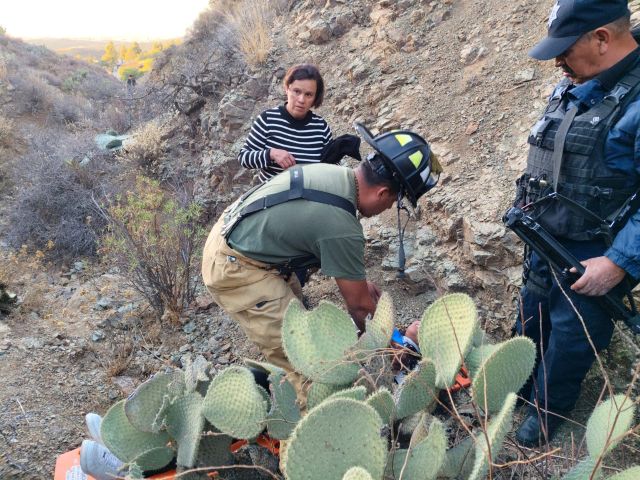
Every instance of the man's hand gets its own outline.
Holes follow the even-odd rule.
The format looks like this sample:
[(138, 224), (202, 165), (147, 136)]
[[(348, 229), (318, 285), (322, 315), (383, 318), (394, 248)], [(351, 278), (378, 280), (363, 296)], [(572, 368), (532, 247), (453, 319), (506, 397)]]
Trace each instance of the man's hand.
[[(585, 272), (570, 288), (580, 294), (591, 296), (600, 296), (606, 294), (625, 278), (625, 271), (605, 256), (600, 256), (582, 261), (581, 264), (586, 268)], [(569, 271), (576, 273), (575, 267)]]
[(380, 296), (380, 292), (377, 286), (370, 282), (363, 280), (351, 280), (336, 278), (335, 281), (345, 301), (348, 311), (361, 333), (365, 332), (365, 320), (368, 315), (373, 315), (375, 312), (377, 300), (374, 295)]
[(286, 170), (290, 167), (294, 166), (296, 163), (295, 157), (285, 150), (272, 148), (270, 151), (270, 159), (282, 168)]

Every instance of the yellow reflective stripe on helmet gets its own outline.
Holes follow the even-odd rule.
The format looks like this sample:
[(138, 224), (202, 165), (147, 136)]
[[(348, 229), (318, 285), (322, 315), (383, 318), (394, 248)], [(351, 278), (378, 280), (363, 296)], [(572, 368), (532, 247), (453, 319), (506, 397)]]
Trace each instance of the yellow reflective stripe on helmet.
[(421, 151), (416, 151), (408, 157), (415, 167), (417, 169), (418, 169), (423, 159), (423, 155)]
[(400, 144), (401, 146), (405, 146), (408, 143), (412, 141), (412, 137), (410, 135), (404, 134), (396, 134), (395, 137)]

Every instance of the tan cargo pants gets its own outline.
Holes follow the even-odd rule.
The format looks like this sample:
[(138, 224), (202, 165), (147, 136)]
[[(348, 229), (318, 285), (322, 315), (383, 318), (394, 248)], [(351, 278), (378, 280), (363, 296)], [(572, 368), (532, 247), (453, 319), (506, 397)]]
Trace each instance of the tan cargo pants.
[(291, 300), (302, 300), (302, 291), (296, 275), (291, 275), (288, 281), (275, 270), (269, 270), (269, 265), (246, 257), (229, 247), (221, 234), (223, 223), (222, 216), (212, 229), (204, 247), (203, 256), (202, 272), (204, 283), (215, 301), (226, 313), (240, 325), (250, 341), (256, 344), (269, 362), (290, 372), (288, 378), (296, 389), (300, 401), (304, 404), (305, 397), (303, 385), (305, 378), (295, 372), (286, 357), (282, 346), (281, 331), (283, 316)]

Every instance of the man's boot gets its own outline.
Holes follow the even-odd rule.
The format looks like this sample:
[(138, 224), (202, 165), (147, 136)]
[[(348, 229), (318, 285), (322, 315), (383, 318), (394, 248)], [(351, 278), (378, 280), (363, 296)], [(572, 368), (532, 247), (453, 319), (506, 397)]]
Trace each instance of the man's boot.
[(522, 423), (516, 432), (516, 439), (519, 444), (526, 447), (533, 448), (538, 447), (550, 441), (559, 427), (565, 419), (555, 414), (550, 413), (546, 414), (543, 412), (533, 412), (528, 415)]

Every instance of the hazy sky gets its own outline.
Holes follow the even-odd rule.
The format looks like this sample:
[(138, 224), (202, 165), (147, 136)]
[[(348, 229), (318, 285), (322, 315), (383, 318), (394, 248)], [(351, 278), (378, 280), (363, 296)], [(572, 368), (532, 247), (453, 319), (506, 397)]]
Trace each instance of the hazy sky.
[(131, 39), (142, 40), (181, 37), (208, 4), (208, 0), (19, 0), (0, 0), (0, 25), (6, 29), (9, 36), (21, 38), (54, 37), (59, 38), (84, 38)]

